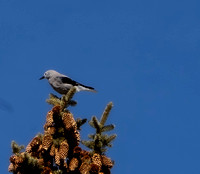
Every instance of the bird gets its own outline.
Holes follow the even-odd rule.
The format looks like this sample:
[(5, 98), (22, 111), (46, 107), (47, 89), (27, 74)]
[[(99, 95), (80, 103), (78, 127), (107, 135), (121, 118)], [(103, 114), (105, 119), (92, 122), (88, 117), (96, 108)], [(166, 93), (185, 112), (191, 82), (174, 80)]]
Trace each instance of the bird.
[(39, 80), (46, 79), (47, 79), (49, 83), (55, 91), (62, 95), (67, 93), (72, 87), (75, 87), (77, 92), (82, 91), (86, 91), (97, 92), (93, 87), (87, 86), (77, 82), (73, 80), (67, 76), (58, 72), (54, 70), (47, 70), (44, 74)]

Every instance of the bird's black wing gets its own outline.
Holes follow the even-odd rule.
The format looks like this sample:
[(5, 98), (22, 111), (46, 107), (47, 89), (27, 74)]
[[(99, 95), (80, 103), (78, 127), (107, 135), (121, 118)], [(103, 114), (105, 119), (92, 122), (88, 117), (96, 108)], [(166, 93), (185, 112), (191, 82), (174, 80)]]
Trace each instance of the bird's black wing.
[(77, 82), (73, 80), (68, 77), (61, 77), (62, 84), (63, 83), (70, 84), (74, 86), (78, 85), (80, 83), (77, 83)]
[(89, 89), (95, 90), (93, 89), (95, 88), (88, 86), (84, 85), (73, 80), (68, 77), (61, 77), (62, 84), (63, 83), (70, 84), (74, 86), (76, 86), (80, 85)]

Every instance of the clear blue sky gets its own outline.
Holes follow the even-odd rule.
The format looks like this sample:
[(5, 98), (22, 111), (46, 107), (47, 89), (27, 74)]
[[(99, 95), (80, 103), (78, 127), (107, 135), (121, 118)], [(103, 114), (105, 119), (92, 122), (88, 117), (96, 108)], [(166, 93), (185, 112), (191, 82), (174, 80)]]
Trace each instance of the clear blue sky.
[[(42, 132), (46, 114), (51, 107), (45, 101), (49, 93), (54, 92), (45, 80), (41, 81), (38, 80), (47, 69), (54, 69), (80, 82), (94, 87), (98, 90), (97, 94), (86, 92), (79, 93), (74, 97), (78, 102), (77, 106), (71, 109), (75, 117), (89, 118), (93, 115), (100, 117), (103, 110), (109, 101), (113, 101), (114, 107), (107, 122), (116, 124), (115, 132), (119, 135), (107, 155), (117, 162), (112, 170), (112, 174), (200, 174), (200, 87), (200, 21), (199, 0), (150, 0), (106, 0), (75, 0), (71, 1), (65, 0), (54, 1), (50, 0), (21, 1), (7, 0), (0, 0), (0, 72), (1, 76), (0, 107), (1, 126), (0, 131), (1, 142), (0, 161), (0, 173), (8, 173), (7, 170), (11, 153), (10, 143), (13, 139), (20, 144), (26, 145), (38, 132)], [(81, 133), (83, 137), (87, 138), (87, 133), (93, 131), (85, 124)]]

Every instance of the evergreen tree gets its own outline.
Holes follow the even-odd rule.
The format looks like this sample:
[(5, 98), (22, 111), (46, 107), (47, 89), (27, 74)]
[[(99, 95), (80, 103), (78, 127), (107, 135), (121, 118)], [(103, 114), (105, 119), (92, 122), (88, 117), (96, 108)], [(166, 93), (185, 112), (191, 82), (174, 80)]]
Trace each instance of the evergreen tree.
[[(81, 141), (80, 133), (81, 127), (88, 120), (79, 118), (75, 120), (72, 114), (68, 109), (68, 106), (75, 106), (78, 102), (71, 100), (77, 89), (73, 88), (72, 87), (67, 94), (62, 96), (61, 99), (51, 93), (47, 102), (53, 105), (52, 110), (47, 113), (46, 120), (44, 127), (44, 133), (36, 135), (26, 147), (23, 152), (24, 147), (18, 145), (14, 140), (11, 144), (13, 154), (10, 158), (10, 164), (8, 170), (14, 174), (84, 174), (109, 174), (110, 170), (113, 166), (113, 161), (105, 155), (107, 147), (111, 147), (111, 142), (116, 138), (116, 134), (108, 135), (105, 133), (114, 129), (114, 124), (105, 125), (107, 119), (112, 106), (112, 101), (108, 104), (99, 121), (94, 115), (88, 123), (95, 129), (95, 133), (89, 135), (90, 140), (85, 141)], [(90, 151), (84, 150), (79, 146), (80, 142), (92, 150)]]

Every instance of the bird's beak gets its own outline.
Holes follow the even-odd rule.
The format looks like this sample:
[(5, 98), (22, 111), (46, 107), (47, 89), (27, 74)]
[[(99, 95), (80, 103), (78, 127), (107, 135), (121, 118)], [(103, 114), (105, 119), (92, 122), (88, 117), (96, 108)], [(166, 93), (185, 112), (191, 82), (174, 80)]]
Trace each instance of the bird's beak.
[(45, 78), (43, 75), (39, 80), (41, 80)]

